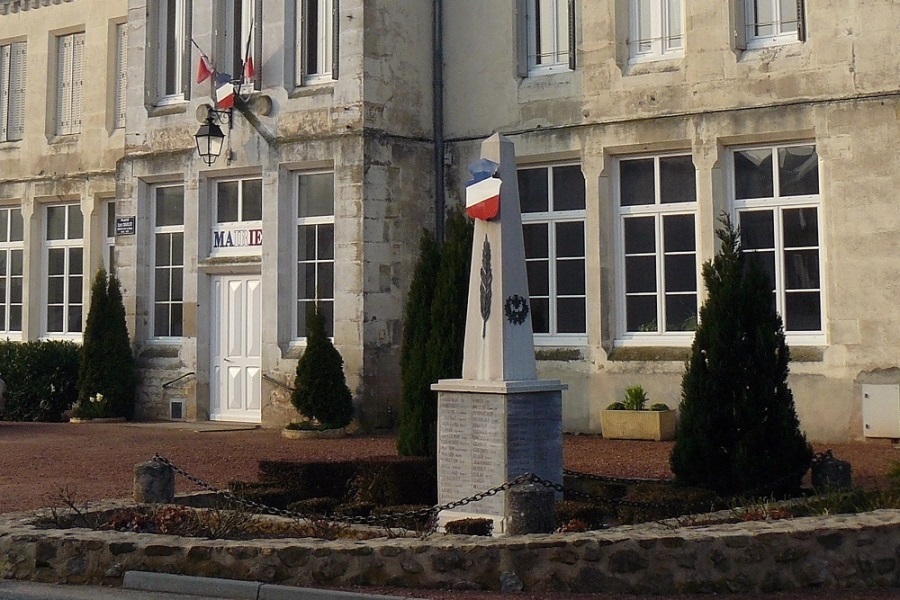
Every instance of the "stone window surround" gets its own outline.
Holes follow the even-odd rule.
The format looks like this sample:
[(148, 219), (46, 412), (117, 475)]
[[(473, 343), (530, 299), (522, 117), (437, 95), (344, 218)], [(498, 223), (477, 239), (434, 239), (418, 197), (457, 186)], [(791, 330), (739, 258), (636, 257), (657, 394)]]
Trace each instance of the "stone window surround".
[(330, 263), (332, 268), (331, 298), (321, 299), (326, 303), (331, 303), (332, 318), (330, 323), (326, 322), (326, 330), (333, 339), (333, 323), (335, 279), (335, 255), (333, 246), (331, 258), (321, 259), (318, 255), (318, 248), (316, 257), (304, 257), (301, 263), (301, 250), (299, 246), (299, 227), (314, 227), (317, 236), (321, 226), (331, 225), (332, 237), (334, 241), (335, 219), (334, 211), (335, 191), (332, 187), (332, 210), (330, 215), (303, 217), (299, 215), (300, 208), (299, 204), (300, 182), (304, 177), (318, 175), (334, 174), (334, 170), (307, 170), (294, 172), (292, 176), (294, 217), (295, 221), (292, 238), (294, 262), (293, 275), (293, 284), (295, 308), (292, 312), (291, 346), (305, 345), (306, 337), (299, 332), (301, 326), (300, 315), (301, 305), (305, 304), (300, 297), (300, 290), (299, 269), (301, 264), (315, 264), (317, 281), (315, 286), (318, 286), (318, 269), (319, 265)]

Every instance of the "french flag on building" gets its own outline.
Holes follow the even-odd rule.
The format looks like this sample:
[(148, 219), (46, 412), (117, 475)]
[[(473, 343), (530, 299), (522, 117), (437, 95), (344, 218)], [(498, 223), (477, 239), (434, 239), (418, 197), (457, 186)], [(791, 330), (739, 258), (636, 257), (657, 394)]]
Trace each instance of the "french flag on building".
[(466, 212), (470, 217), (483, 220), (489, 220), (498, 216), (500, 207), (500, 196), (501, 180), (494, 177), (499, 165), (486, 159), (481, 159), (468, 166), (473, 179), (466, 183)]
[(236, 91), (230, 74), (217, 74), (215, 97), (216, 105), (218, 109), (228, 109), (233, 107), (235, 102)]

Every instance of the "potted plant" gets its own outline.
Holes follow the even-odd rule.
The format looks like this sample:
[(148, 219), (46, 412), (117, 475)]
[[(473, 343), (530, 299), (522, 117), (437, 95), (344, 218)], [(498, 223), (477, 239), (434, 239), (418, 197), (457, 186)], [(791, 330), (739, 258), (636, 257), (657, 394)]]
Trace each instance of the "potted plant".
[(324, 316), (317, 305), (312, 305), (307, 316), (307, 346), (297, 365), (294, 387), (291, 399), (302, 418), (283, 429), (283, 437), (298, 439), (343, 437), (353, 417), (353, 407), (352, 396), (345, 379), (342, 357), (326, 334)]
[(601, 412), (601, 425), (603, 437), (609, 439), (653, 440), (658, 441), (671, 440), (675, 439), (676, 421), (676, 412), (663, 403), (654, 403), (648, 409), (644, 408), (648, 400), (647, 394), (641, 385), (633, 385), (626, 389), (624, 401), (614, 402)]

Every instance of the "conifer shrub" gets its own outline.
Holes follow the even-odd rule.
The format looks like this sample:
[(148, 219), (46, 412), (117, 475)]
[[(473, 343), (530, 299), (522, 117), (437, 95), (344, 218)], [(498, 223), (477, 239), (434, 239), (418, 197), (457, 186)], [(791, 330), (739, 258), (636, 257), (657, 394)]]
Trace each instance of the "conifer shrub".
[(343, 358), (326, 334), (325, 318), (316, 303), (310, 307), (307, 316), (307, 347), (298, 361), (291, 400), (296, 409), (304, 416), (314, 422), (320, 424), (323, 429), (329, 429), (345, 427), (351, 422), (353, 415), (353, 406), (352, 395), (347, 385), (343, 369)]
[(787, 381), (790, 357), (781, 319), (774, 307), (771, 282), (754, 259), (742, 252), (739, 233), (728, 217), (722, 217), (723, 228), (716, 232), (722, 244), (717, 256), (703, 265), (702, 274), (709, 295), (700, 310), (700, 320), (682, 382), (679, 430), (670, 460), (677, 481), (684, 485), (703, 487), (723, 495), (783, 493), (796, 490), (812, 459), (813, 452), (799, 426), (792, 394)]
[[(398, 449), (399, 454), (435, 457), (437, 442), (437, 395), (429, 386), (441, 379), (461, 377), (468, 296), (468, 288), (474, 226), (459, 209), (450, 212), (446, 224), (447, 239), (436, 253), (430, 242), (424, 242), (419, 264), (415, 270), (420, 279), (410, 291), (405, 328), (404, 347), (401, 353), (403, 380), (403, 397)], [(411, 306), (414, 292), (417, 305)]]
[(78, 399), (74, 413), (76, 417), (88, 418), (103, 417), (133, 417), (136, 378), (134, 361), (125, 318), (125, 311), (119, 282), (114, 274), (108, 275), (101, 266), (94, 278), (91, 290), (91, 303), (83, 335), (83, 340), (80, 352), (80, 365), (78, 377)]

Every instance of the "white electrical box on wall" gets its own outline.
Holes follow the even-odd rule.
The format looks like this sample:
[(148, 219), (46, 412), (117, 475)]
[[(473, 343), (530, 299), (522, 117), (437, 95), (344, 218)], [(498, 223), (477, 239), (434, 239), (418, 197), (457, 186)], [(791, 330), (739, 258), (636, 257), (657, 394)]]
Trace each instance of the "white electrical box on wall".
[(900, 384), (862, 384), (862, 402), (863, 432), (865, 437), (892, 438), (900, 438)]

